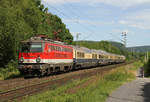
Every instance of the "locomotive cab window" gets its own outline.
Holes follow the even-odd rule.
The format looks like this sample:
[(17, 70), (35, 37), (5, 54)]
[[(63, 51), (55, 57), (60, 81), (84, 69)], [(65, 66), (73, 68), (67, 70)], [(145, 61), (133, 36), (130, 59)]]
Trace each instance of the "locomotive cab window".
[(30, 52), (42, 52), (42, 44), (40, 43), (32, 43), (30, 47)]
[(30, 45), (28, 44), (22, 44), (21, 47), (21, 52), (29, 52), (30, 50)]
[(42, 43), (26, 43), (22, 44), (22, 46), (21, 51), (24, 52), (42, 52)]

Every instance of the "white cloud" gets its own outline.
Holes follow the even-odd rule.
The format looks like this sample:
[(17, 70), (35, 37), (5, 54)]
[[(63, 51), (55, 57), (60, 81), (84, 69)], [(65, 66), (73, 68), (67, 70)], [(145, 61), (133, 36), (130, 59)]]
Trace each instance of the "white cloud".
[(109, 22), (104, 21), (90, 20), (74, 19), (63, 19), (64, 22), (69, 23), (75, 23), (79, 24), (77, 23), (81, 24), (86, 25), (99, 27), (100, 26), (108, 25), (112, 25), (116, 22), (114, 21), (107, 21)]
[(102, 3), (115, 6), (117, 7), (126, 8), (131, 7), (137, 5), (150, 3), (150, 0), (43, 0), (41, 1), (45, 4), (54, 5), (55, 4), (56, 5), (60, 5), (68, 3), (82, 3), (91, 5), (95, 4)]
[(116, 34), (119, 35), (117, 34), (121, 35), (122, 33), (123, 32), (127, 32), (125, 33), (132, 35), (130, 34), (134, 35), (136, 33), (134, 31), (127, 29), (114, 29), (113, 31), (112, 29), (112, 34)]
[(150, 3), (150, 0), (96, 0), (100, 2), (101, 2), (115, 6), (123, 8), (133, 7), (132, 6), (143, 4), (146, 3)]
[(125, 15), (127, 16), (123, 15), (125, 16), (122, 21), (121, 19), (119, 22), (119, 24), (126, 25), (130, 27), (132, 27), (140, 29), (150, 29), (150, 12), (149, 14), (150, 10), (150, 9), (145, 9), (147, 10), (143, 10), (139, 12), (136, 12), (131, 14)]
[(127, 24), (127, 21), (124, 20), (120, 20), (119, 23), (122, 24)]

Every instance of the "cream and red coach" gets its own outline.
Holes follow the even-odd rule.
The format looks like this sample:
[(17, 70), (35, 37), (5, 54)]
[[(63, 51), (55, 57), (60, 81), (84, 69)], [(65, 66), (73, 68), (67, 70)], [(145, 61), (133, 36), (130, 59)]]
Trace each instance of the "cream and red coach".
[(19, 67), (18, 67), (21, 73), (21, 74), (26, 75), (41, 75), (50, 74), (54, 72), (63, 71), (68, 71), (72, 69), (73, 67), (73, 48), (64, 44), (60, 42), (51, 40), (46, 38), (42, 36), (38, 37), (32, 37), (31, 39), (24, 41), (20, 42), (22, 43), (21, 47), (22, 46), (21, 50), (19, 54)]

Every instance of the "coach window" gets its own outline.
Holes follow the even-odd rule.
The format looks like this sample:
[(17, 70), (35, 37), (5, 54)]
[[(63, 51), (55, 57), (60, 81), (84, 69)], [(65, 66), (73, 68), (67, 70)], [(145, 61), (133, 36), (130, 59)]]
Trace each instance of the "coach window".
[(56, 51), (56, 46), (54, 46), (54, 50)]
[(52, 52), (52, 46), (50, 46), (51, 50)]
[(102, 58), (101, 54), (100, 56), (99, 54), (99, 58)]
[(59, 51), (62, 51), (62, 49), (63, 48), (59, 47)]
[(106, 56), (103, 56), (103, 59), (106, 59)]
[(59, 47), (59, 51), (61, 51), (61, 47)]
[(63, 50), (65, 53), (65, 48)]
[(55, 50), (54, 46), (52, 46), (53, 52)]
[(82, 53), (82, 58), (84, 58), (84, 53)]
[(58, 45), (58, 51), (60, 51), (60, 47)]
[(58, 46), (56, 46), (56, 51), (58, 51)]
[(61, 51), (61, 47), (59, 47), (59, 51)]
[(51, 51), (53, 51), (53, 46), (51, 46)]
[(55, 50), (54, 46), (52, 46), (53, 52)]
[(58, 45), (58, 51), (60, 51), (60, 47)]
[(55, 51), (57, 51), (57, 46), (55, 46)]
[(72, 52), (72, 49), (69, 49), (69, 52)]
[(51, 52), (51, 46), (49, 44), (48, 48), (48, 52)]
[(55, 46), (55, 51), (57, 51), (57, 46)]
[(80, 57), (80, 53), (78, 52), (77, 51), (77, 56)]
[(66, 52), (66, 48), (64, 48), (65, 53)]

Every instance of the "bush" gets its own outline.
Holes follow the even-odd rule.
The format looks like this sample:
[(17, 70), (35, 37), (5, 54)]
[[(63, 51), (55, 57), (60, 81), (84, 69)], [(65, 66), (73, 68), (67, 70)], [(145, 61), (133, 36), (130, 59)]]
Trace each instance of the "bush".
[(144, 67), (144, 70), (145, 76), (150, 76), (150, 58), (147, 63), (145, 63), (143, 67)]
[(11, 60), (6, 66), (6, 68), (0, 68), (0, 80), (3, 80), (15, 77), (19, 76), (19, 72), (17, 68), (17, 62), (13, 60)]

